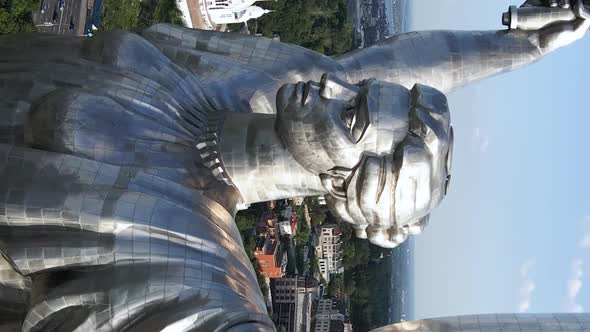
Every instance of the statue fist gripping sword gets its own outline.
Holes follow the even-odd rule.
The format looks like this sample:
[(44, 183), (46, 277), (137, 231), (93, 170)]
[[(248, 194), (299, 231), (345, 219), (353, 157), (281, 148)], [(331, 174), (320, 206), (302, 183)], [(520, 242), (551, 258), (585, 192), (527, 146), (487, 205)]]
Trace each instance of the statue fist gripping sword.
[(588, 12), (581, 2), (529, 1), (522, 8), (512, 8), (502, 19), (511, 29), (500, 31), (430, 31), (405, 33), (335, 59), (305, 49), (258, 37), (187, 29), (169, 25), (157, 25), (138, 33), (118, 31), (102, 32), (88, 39), (38, 34), (0, 35), (0, 330), (13, 331), (274, 331), (233, 218), (239, 205), (294, 196), (326, 195), (334, 213), (354, 225), (357, 235), (383, 247), (392, 247), (422, 230), (432, 209), (437, 206), (450, 188), (453, 135), (445, 93), (470, 82), (519, 68), (584, 36), (589, 27)]

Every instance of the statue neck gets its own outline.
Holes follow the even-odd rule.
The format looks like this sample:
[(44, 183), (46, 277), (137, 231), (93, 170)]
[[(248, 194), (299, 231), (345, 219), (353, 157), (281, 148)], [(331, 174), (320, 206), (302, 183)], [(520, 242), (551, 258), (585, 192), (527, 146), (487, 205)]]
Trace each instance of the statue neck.
[(228, 113), (217, 132), (219, 137), (219, 154), (225, 173), (241, 194), (243, 203), (248, 204), (264, 201), (306, 196), (322, 195), (327, 193), (321, 184), (319, 176), (304, 169), (294, 158), (281, 141), (275, 130), (275, 115), (271, 114), (241, 113)]

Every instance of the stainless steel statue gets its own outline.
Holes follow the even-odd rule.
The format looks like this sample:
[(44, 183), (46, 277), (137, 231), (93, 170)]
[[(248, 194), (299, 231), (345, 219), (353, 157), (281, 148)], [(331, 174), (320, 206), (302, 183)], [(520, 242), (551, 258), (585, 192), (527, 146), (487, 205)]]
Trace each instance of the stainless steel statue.
[[(193, 30), (161, 24), (140, 32), (103, 32), (89, 39), (33, 34), (0, 36), (0, 277), (0, 331), (274, 331), (233, 218), (240, 204), (297, 196), (326, 194), (334, 212), (355, 226), (358, 236), (390, 248), (424, 228), (430, 211), (440, 202), (448, 187), (453, 136), (445, 93), (467, 83), (532, 63), (548, 53), (582, 37), (590, 25), (587, 12), (579, 3), (572, 3), (573, 20), (556, 19), (537, 29), (480, 32), (434, 31), (396, 35), (375, 46), (332, 59), (308, 50), (258, 37)], [(541, 2), (531, 1), (527, 5), (542, 6)]]

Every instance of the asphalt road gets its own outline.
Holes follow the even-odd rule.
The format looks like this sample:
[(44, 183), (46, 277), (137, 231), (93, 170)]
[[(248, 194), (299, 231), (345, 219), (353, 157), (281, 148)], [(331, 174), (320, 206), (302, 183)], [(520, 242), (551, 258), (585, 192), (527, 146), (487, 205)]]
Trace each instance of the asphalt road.
[(86, 24), (87, 6), (87, 0), (61, 0), (64, 8), (60, 9), (60, 0), (40, 0), (41, 5), (33, 14), (35, 24), (38, 31), (48, 33), (59, 34), (82, 35)]

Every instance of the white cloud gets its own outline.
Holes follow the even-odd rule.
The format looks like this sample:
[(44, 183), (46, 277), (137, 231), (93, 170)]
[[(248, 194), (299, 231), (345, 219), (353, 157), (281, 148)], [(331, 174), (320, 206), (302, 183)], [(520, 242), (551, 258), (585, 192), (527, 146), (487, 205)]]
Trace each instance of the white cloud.
[(481, 129), (479, 127), (475, 127), (474, 130), (474, 135), (477, 139), (478, 138), (481, 136)]
[(572, 269), (570, 278), (567, 283), (567, 287), (566, 310), (570, 312), (581, 312), (585, 309), (577, 302), (577, 297), (583, 285), (582, 279), (583, 273), (583, 264), (581, 259), (574, 259), (572, 262)]
[(485, 152), (486, 152), (489, 146), (490, 142), (491, 141), (487, 138), (486, 138), (482, 140), (479, 147), (480, 152), (484, 153)]
[(535, 282), (531, 278), (529, 274), (531, 269), (535, 264), (535, 259), (529, 258), (521, 265), (520, 270), (521, 285), (519, 289), (519, 293), (518, 308), (519, 312), (527, 312), (530, 307), (532, 294), (536, 287)]
[(475, 140), (475, 143), (477, 147), (480, 152), (484, 153), (487, 151), (490, 144), (490, 138), (482, 134), (481, 128), (477, 127), (473, 129), (475, 130), (473, 135)]

